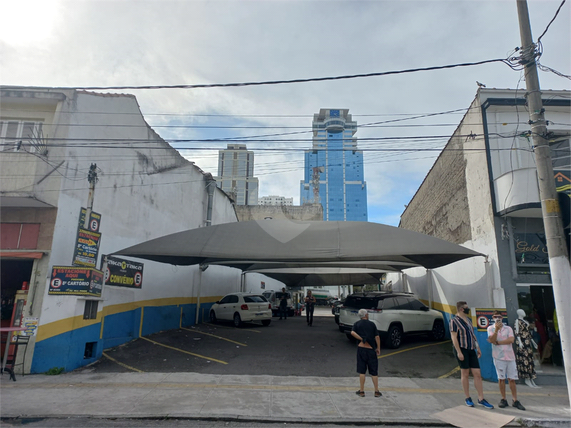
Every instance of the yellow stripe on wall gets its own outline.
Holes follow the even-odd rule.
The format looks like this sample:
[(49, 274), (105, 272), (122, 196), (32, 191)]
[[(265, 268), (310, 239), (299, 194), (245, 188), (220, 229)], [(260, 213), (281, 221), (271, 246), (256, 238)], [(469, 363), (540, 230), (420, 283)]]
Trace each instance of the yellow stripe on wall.
[[(196, 297), (190, 297), (180, 298), (172, 297), (170, 298), (152, 299), (148, 300), (125, 303), (107, 306), (97, 313), (97, 319), (85, 319), (80, 315), (59, 320), (39, 326), (37, 331), (36, 342), (42, 341), (70, 331), (103, 322), (105, 316), (131, 311), (141, 308), (143, 310), (145, 306), (168, 306), (173, 305), (196, 304)], [(215, 302), (221, 298), (221, 296), (210, 296), (206, 297), (201, 297), (201, 302), (206, 303), (211, 303)], [(143, 328), (141, 323), (140, 331)]]

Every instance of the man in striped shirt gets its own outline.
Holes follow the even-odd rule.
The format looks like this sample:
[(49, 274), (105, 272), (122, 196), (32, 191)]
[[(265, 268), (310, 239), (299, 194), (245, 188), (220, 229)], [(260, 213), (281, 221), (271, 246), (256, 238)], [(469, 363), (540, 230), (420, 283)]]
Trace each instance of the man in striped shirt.
[(450, 319), (450, 331), (453, 344), (453, 349), (461, 370), (461, 382), (466, 397), (465, 402), (468, 407), (475, 407), (469, 392), (469, 374), (471, 370), (474, 380), (474, 385), (478, 394), (478, 404), (488, 409), (492, 409), (495, 407), (486, 401), (483, 395), (483, 386), (480, 368), (478, 359), (482, 356), (473, 328), (472, 323), (468, 316), (470, 309), (465, 301), (459, 301), (456, 305), (458, 314)]

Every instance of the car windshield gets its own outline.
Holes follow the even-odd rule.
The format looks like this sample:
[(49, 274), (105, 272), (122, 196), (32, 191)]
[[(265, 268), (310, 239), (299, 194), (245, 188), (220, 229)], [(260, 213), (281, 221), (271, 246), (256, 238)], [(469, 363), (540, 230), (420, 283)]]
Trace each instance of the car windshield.
[(360, 309), (377, 309), (379, 302), (379, 298), (370, 297), (362, 296), (348, 296), (344, 304), (345, 307)]
[(247, 303), (254, 303), (267, 302), (266, 298), (260, 295), (254, 295), (250, 296), (244, 296), (244, 301)]
[(270, 292), (264, 292), (263, 295), (266, 299), (269, 299), (270, 298), (272, 293)]

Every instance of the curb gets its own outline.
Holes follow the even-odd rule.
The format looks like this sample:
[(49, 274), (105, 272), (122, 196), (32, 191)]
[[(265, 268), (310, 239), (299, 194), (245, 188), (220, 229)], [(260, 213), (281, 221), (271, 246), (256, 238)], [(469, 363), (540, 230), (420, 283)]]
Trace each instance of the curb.
[[(18, 421), (26, 423), (48, 419), (53, 420), (85, 419), (104, 420), (113, 420), (122, 419), (135, 421), (140, 420), (164, 420), (197, 421), (241, 422), (262, 423), (272, 423), (318, 425), (329, 424), (359, 426), (367, 425), (388, 426), (408, 426), (433, 427), (454, 426), (436, 419), (432, 420), (421, 419), (415, 420), (367, 418), (357, 419), (322, 418), (309, 418), (301, 417), (283, 418), (236, 416), (235, 417), (206, 415), (202, 416), (190, 415), (171, 415), (167, 414), (159, 415), (138, 416), (129, 414), (108, 416), (102, 416), (86, 414), (81, 415), (77, 414), (43, 415), (9, 415), (3, 414), (0, 418), (2, 422)], [(516, 418), (505, 427), (567, 427), (571, 424), (569, 419), (538, 419)]]

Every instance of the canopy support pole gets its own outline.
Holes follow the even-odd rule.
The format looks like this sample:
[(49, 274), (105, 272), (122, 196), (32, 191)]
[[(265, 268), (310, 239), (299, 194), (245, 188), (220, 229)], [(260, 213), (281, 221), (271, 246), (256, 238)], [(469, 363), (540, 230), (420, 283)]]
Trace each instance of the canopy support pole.
[(427, 280), (428, 294), (429, 308), (432, 309), (433, 307), (433, 274), (432, 269), (427, 269)]

